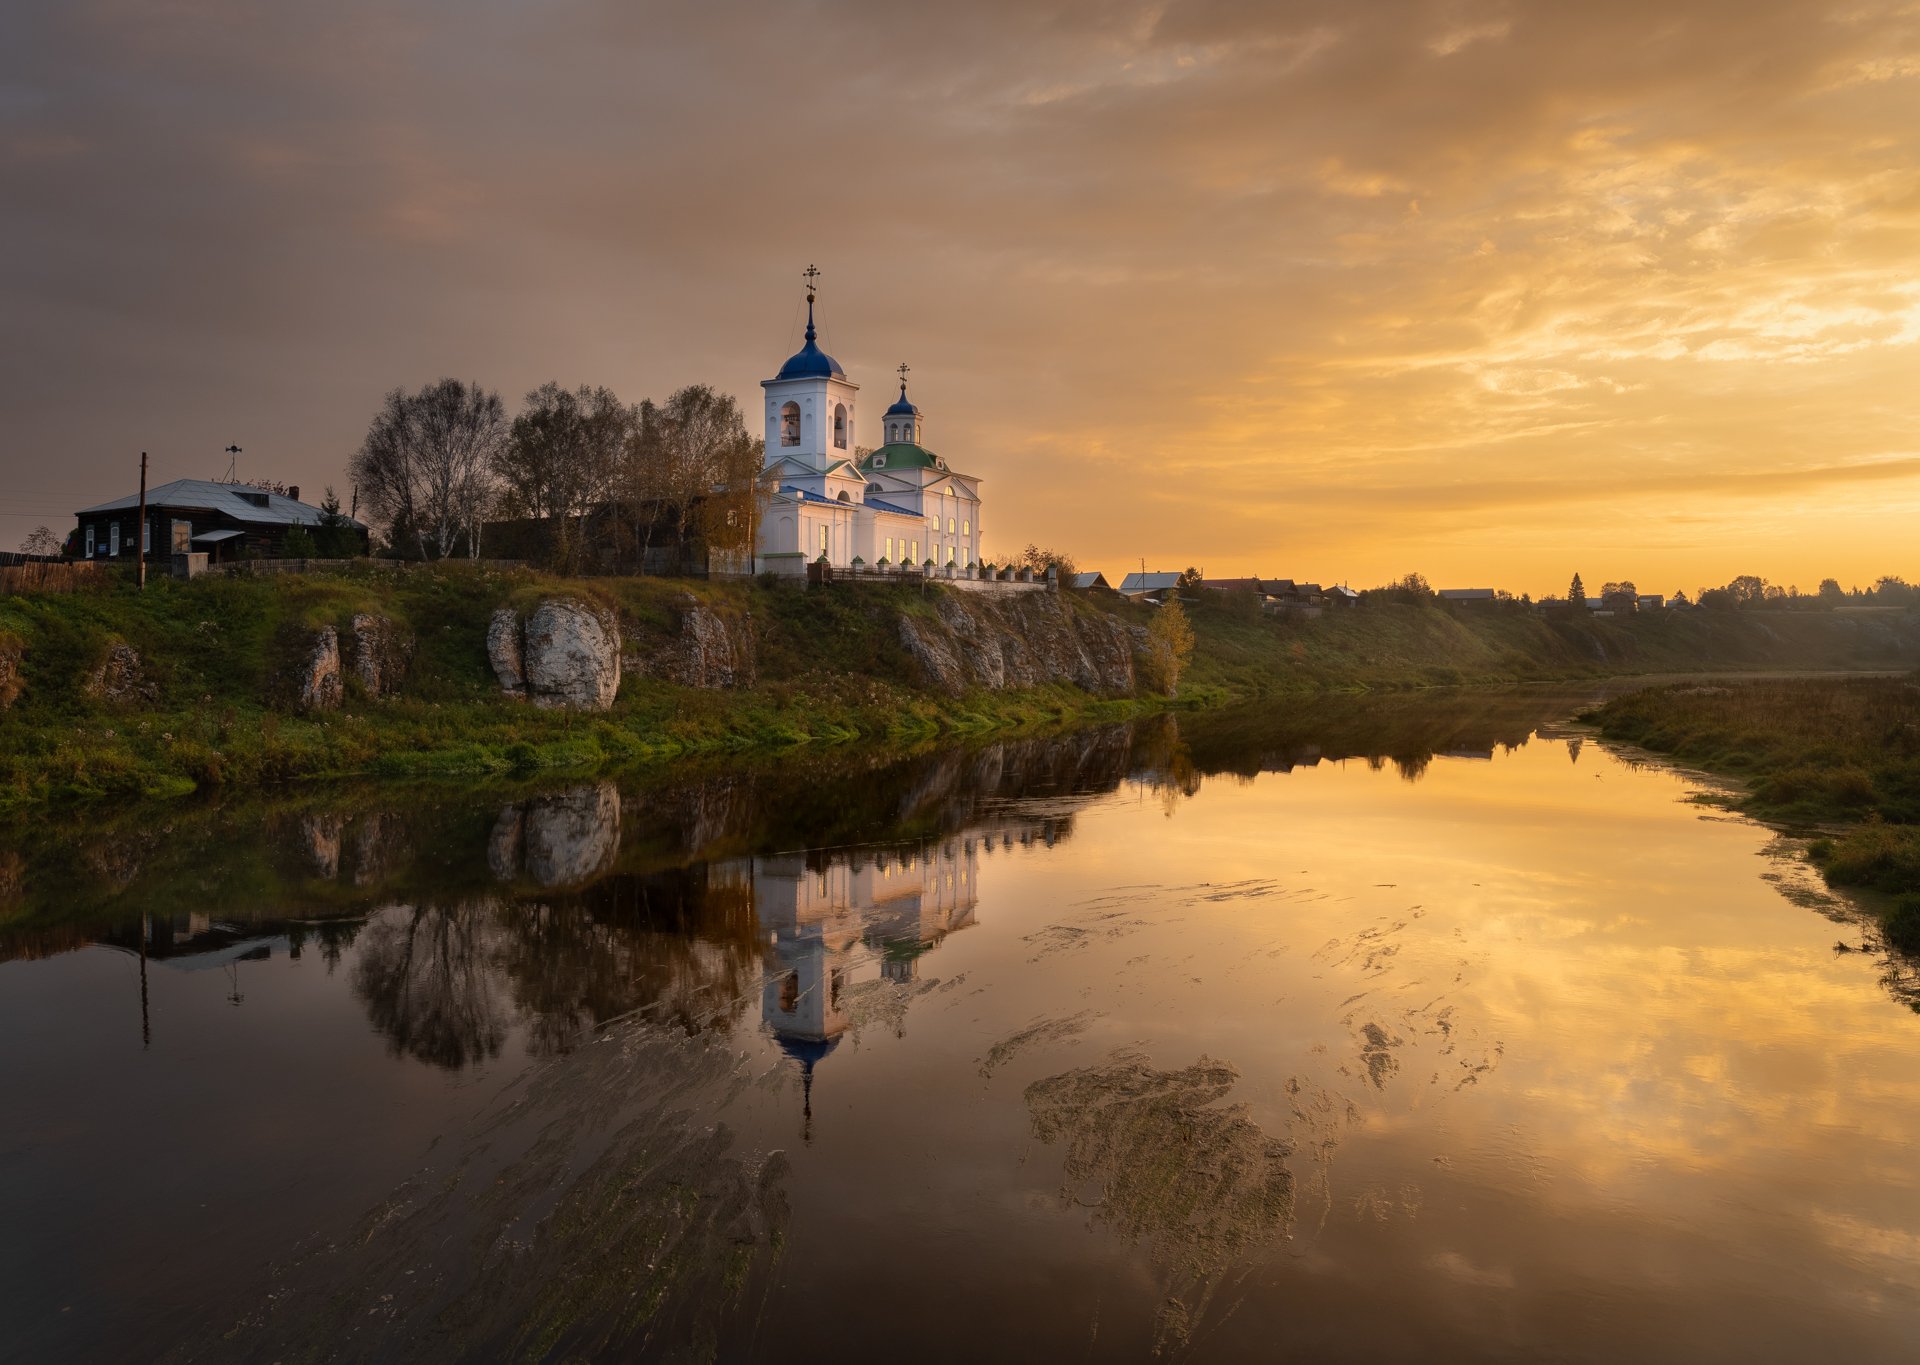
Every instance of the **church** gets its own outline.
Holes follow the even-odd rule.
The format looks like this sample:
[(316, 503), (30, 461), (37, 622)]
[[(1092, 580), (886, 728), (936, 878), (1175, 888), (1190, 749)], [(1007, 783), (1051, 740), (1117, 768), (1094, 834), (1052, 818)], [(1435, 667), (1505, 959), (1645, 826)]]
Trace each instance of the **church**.
[(922, 412), (907, 398), (906, 365), (901, 367), (900, 397), (882, 415), (883, 445), (863, 454), (853, 445), (859, 386), (849, 380), (841, 366), (817, 345), (813, 290), (809, 289), (804, 346), (783, 363), (773, 378), (764, 380), (766, 461), (761, 478), (765, 497), (755, 551), (755, 569), (802, 576), (808, 564), (823, 560), (838, 569), (969, 568), (979, 563), (982, 529), (979, 478), (958, 473), (924, 444)]

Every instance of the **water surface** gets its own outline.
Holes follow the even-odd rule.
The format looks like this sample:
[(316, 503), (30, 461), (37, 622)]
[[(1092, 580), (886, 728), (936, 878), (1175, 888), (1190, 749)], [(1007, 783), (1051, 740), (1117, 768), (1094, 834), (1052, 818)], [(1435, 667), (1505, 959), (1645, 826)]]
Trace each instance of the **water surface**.
[(921, 1358), (1232, 1359), (1911, 1359), (1920, 1336), (1920, 1197), (1907, 1136), (1920, 1128), (1920, 1030), (1903, 976), (1823, 897), (1765, 829), (1696, 802), (1696, 780), (1599, 747), (1566, 723), (1579, 697), (1524, 692), (1351, 702), (1189, 718), (900, 759), (840, 754), (655, 781), (468, 791), (378, 788), (45, 823), (0, 835), (0, 1354), (13, 1359)]

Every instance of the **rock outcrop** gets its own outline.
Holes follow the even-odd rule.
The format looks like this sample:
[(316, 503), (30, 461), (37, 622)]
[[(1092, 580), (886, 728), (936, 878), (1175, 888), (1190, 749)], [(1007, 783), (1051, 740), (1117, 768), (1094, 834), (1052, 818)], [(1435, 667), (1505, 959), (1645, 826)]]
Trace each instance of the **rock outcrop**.
[(332, 626), (324, 626), (314, 633), (311, 643), (293, 678), (293, 693), (296, 707), (303, 711), (330, 711), (339, 708), (343, 692), (338, 631)]
[(88, 676), (86, 690), (89, 696), (114, 703), (126, 703), (157, 700), (158, 690), (145, 676), (144, 662), (137, 650), (124, 642), (116, 642)]
[(684, 686), (713, 689), (729, 689), (753, 686), (757, 676), (757, 642), (750, 617), (717, 612), (689, 592), (678, 601), (678, 630), (669, 640), (635, 652), (628, 660), (631, 670)]
[(493, 613), (485, 640), (490, 664), (503, 691), (514, 696), (525, 697), (525, 685), (521, 625), (518, 613), (514, 609), (503, 607)]
[(376, 698), (397, 692), (414, 652), (414, 637), (387, 617), (370, 613), (358, 613), (352, 617), (350, 632), (350, 668), (367, 696)]
[(0, 631), (0, 712), (8, 709), (21, 692), (23, 685), (21, 666), (25, 654), (19, 639)]
[(932, 616), (902, 615), (899, 626), (900, 642), (917, 664), (928, 686), (956, 697), (975, 687), (996, 691), (1040, 686), (1068, 680), (1091, 693), (1114, 696), (1129, 695), (1136, 691), (1136, 634), (1117, 618), (1098, 612), (1077, 612), (1058, 593), (1035, 593), (1006, 598), (954, 593), (938, 597)]
[(551, 598), (540, 603), (522, 623), (510, 608), (495, 612), (486, 638), (489, 658), (503, 691), (547, 707), (592, 710), (608, 710), (617, 694), (621, 670), (619, 625), (612, 613), (574, 598)]

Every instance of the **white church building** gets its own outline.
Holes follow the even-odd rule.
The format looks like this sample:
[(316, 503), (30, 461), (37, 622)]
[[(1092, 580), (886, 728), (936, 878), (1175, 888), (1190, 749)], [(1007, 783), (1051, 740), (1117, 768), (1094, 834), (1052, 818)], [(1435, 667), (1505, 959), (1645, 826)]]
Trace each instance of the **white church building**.
[(982, 534), (980, 479), (952, 471), (945, 460), (923, 445), (922, 413), (907, 397), (904, 365), (899, 399), (882, 414), (883, 445), (859, 457), (854, 438), (859, 387), (817, 343), (811, 290), (804, 346), (764, 381), (766, 463), (761, 477), (765, 498), (756, 546), (755, 569), (798, 575), (820, 559), (837, 568), (970, 567), (979, 563)]

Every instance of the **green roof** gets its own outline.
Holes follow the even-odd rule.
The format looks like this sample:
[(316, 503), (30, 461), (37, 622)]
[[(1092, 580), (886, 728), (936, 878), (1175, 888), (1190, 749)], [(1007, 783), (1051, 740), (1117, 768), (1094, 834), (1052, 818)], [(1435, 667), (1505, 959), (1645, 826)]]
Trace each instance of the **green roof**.
[(944, 464), (934, 453), (919, 445), (908, 442), (895, 442), (883, 445), (869, 454), (862, 465), (862, 469), (945, 468)]

